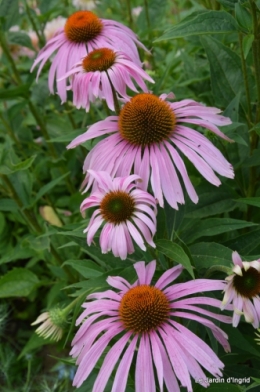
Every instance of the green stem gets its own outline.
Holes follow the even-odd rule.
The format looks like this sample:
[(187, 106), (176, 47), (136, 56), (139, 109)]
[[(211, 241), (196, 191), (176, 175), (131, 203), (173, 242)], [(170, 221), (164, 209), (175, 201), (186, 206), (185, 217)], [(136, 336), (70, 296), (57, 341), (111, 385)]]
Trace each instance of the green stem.
[(45, 38), (43, 34), (40, 34), (38, 27), (36, 25), (34, 20), (31, 15), (31, 11), (29, 7), (28, 6), (27, 2), (25, 0), (25, 4), (26, 12), (27, 14), (31, 24), (39, 40), (40, 45), (42, 48), (45, 44)]
[(16, 136), (11, 126), (10, 125), (5, 119), (1, 112), (0, 113), (0, 118), (7, 131), (9, 135), (15, 143), (19, 146), (21, 146), (21, 144), (19, 140)]
[(132, 30), (133, 24), (132, 12), (131, 7), (131, 0), (127, 0), (127, 6), (128, 16), (129, 22), (129, 26)]
[(255, 73), (256, 84), (257, 90), (257, 101), (258, 99), (257, 106), (256, 119), (256, 123), (258, 123), (260, 119), (260, 66), (260, 60), (258, 56), (259, 55), (260, 39), (260, 35), (258, 29), (257, 11), (255, 3), (253, 0), (250, 0), (250, 5), (252, 13), (253, 26), (254, 40), (252, 45), (253, 57)]
[(149, 36), (150, 34), (150, 29), (151, 25), (150, 21), (149, 10), (148, 1), (146, 0), (144, 0), (144, 6), (146, 19), (148, 30), (149, 28)]
[(251, 101), (250, 96), (250, 92), (249, 88), (247, 71), (246, 64), (244, 57), (243, 47), (242, 42), (243, 38), (242, 33), (239, 33), (239, 42), (241, 57), (241, 61), (243, 76), (245, 89), (247, 101), (248, 109), (248, 119), (250, 123), (250, 127), (251, 127), (252, 121)]
[(23, 83), (22, 82), (19, 72), (16, 67), (14, 60), (10, 53), (7, 42), (5, 37), (5, 33), (4, 32), (0, 30), (0, 40), (2, 48), (3, 51), (6, 57), (9, 62), (15, 77), (16, 82), (19, 84)]
[(67, 307), (63, 309), (64, 316), (67, 316), (74, 307), (75, 309), (75, 305), (81, 301), (84, 296), (85, 298), (86, 294), (87, 293), (84, 293), (82, 294), (70, 303)]
[(114, 105), (116, 114), (119, 115), (120, 113), (120, 107), (119, 102), (117, 97), (116, 92), (109, 76), (107, 72), (107, 75), (111, 86), (113, 97)]
[(67, 102), (65, 102), (64, 107), (65, 105), (66, 112), (73, 128), (73, 129), (77, 129), (77, 125), (71, 113), (71, 110)]
[(157, 252), (156, 252), (155, 248), (154, 248), (148, 244), (147, 243), (147, 248), (150, 253), (155, 260), (159, 259), (158, 258)]
[[(257, 124), (260, 120), (260, 61), (259, 57), (260, 37), (257, 16), (257, 11), (255, 3), (253, 0), (249, 0), (252, 14), (253, 26), (254, 40), (252, 46), (253, 57), (255, 73), (255, 77), (257, 90), (257, 104), (255, 124)], [(247, 195), (250, 197), (254, 196), (255, 193), (256, 177), (257, 174), (256, 167), (251, 167), (250, 170), (249, 186)], [(258, 147), (259, 137), (255, 130), (252, 130), (250, 137), (250, 154), (252, 155), (255, 149)], [(248, 209), (248, 214), (250, 214), (251, 208)]]

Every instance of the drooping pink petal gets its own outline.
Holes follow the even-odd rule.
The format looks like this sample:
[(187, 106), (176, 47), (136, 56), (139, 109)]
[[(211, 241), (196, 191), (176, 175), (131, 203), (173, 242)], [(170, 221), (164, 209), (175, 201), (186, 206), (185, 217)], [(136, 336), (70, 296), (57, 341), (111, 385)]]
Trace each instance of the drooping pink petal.
[(155, 392), (155, 382), (152, 363), (151, 358), (150, 344), (149, 343), (148, 337), (145, 333), (141, 338), (137, 355), (136, 367), (135, 376), (135, 388), (136, 392), (142, 392), (146, 391)]
[(92, 392), (103, 392), (107, 383), (108, 380), (119, 358), (125, 347), (125, 346), (131, 335), (131, 332), (128, 332), (120, 338), (113, 346), (109, 351), (105, 358), (101, 368), (93, 386)]
[(126, 387), (129, 371), (133, 358), (138, 338), (138, 335), (135, 335), (132, 340), (122, 358), (118, 367), (115, 377), (111, 392), (124, 392)]

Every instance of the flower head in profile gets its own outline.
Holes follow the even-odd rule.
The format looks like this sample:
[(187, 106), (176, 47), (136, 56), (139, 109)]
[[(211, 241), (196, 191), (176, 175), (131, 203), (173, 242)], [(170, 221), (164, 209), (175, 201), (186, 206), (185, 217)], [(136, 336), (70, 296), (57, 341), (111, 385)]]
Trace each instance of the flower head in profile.
[[(226, 282), (203, 279), (190, 281), (173, 285), (171, 284), (180, 274), (183, 267), (179, 265), (166, 271), (153, 286), (152, 281), (156, 266), (155, 260), (146, 265), (142, 260), (134, 265), (138, 278), (134, 285), (120, 277), (108, 277), (107, 282), (115, 289), (92, 294), (87, 297), (88, 301), (82, 305), (85, 309), (77, 321), (77, 325), (82, 323), (72, 343), (71, 355), (77, 358), (78, 369), (75, 376), (73, 384), (78, 387), (86, 380), (112, 339), (117, 338), (117, 342), (112, 344), (105, 357), (91, 392), (103, 392), (107, 382), (115, 368), (115, 375), (111, 392), (124, 392), (126, 387), (130, 367), (135, 357), (135, 392), (156, 392), (155, 371), (161, 392), (165, 383), (168, 391), (180, 392), (178, 381), (190, 392), (192, 391), (191, 378), (207, 380), (202, 367), (216, 377), (221, 376), (221, 371), (223, 364), (209, 346), (180, 322), (179, 318), (194, 320), (204, 325), (210, 329), (215, 337), (228, 352), (229, 348), (226, 334), (207, 317), (230, 323), (231, 317), (216, 314), (200, 306), (203, 305), (218, 307), (220, 300), (202, 296), (194, 297), (189, 296), (203, 291), (222, 290)], [(208, 386), (207, 382), (202, 385)]]
[(45, 339), (49, 338), (55, 341), (59, 341), (62, 337), (64, 332), (64, 328), (66, 324), (66, 319), (65, 314), (63, 310), (59, 308), (54, 308), (50, 310), (41, 314), (31, 325), (34, 325), (41, 324), (36, 330), (35, 332), (40, 336), (41, 336)]
[[(64, 27), (57, 29), (56, 35), (51, 39), (47, 43), (40, 51), (32, 67), (32, 71), (39, 64), (39, 68), (37, 74), (37, 79), (44, 65), (54, 52), (57, 52), (53, 59), (48, 78), (50, 91), (54, 94), (54, 79), (60, 79), (67, 72), (71, 69), (74, 64), (78, 62), (90, 52), (96, 48), (108, 47), (114, 49), (123, 50), (136, 64), (141, 65), (136, 45), (145, 49), (145, 48), (137, 39), (136, 35), (127, 27), (116, 21), (103, 19), (98, 18), (95, 14), (90, 11), (77, 11), (70, 16), (67, 20)], [(57, 84), (57, 90), (62, 102), (66, 101), (66, 78)]]
[[(219, 130), (218, 126), (230, 124), (230, 119), (219, 114), (221, 110), (211, 107), (205, 107), (204, 105), (188, 99), (173, 103), (166, 101), (167, 96), (173, 98), (173, 94), (164, 94), (159, 97), (149, 93), (141, 93), (128, 100), (121, 110), (119, 116), (112, 116), (91, 126), (86, 133), (79, 136), (70, 143), (68, 148), (72, 148), (90, 139), (108, 134), (110, 135), (101, 141), (89, 152), (84, 164), (84, 171), (90, 170), (105, 170), (111, 174), (119, 176), (126, 176), (132, 171), (144, 180), (140, 185), (143, 190), (147, 190), (149, 179), (155, 197), (162, 207), (164, 203), (163, 195), (170, 206), (178, 210), (178, 203), (184, 204), (184, 196), (179, 175), (182, 179), (188, 194), (194, 203), (198, 203), (198, 197), (188, 175), (181, 153), (189, 159), (204, 178), (214, 185), (219, 186), (221, 182), (214, 172), (232, 179), (234, 175), (232, 165), (227, 161), (219, 150), (202, 134), (184, 124), (194, 124), (210, 130), (219, 136), (229, 141), (231, 140)], [(83, 185), (87, 185), (87, 190), (93, 182), (88, 173)]]
[(243, 262), (239, 254), (236, 251), (232, 253), (232, 258), (234, 266), (233, 269), (233, 274), (226, 278), (227, 282), (228, 282), (225, 288), (225, 293), (222, 305), (222, 309), (225, 309), (227, 305), (232, 304), (234, 309), (233, 318), (233, 326), (236, 327), (240, 320), (241, 315), (243, 314), (247, 322), (251, 323), (255, 328), (259, 328), (260, 316), (260, 296), (259, 298), (260, 290), (260, 259), (249, 262)]
[(132, 238), (142, 250), (146, 251), (145, 240), (151, 247), (156, 247), (152, 239), (156, 231), (156, 200), (148, 193), (136, 188), (134, 181), (141, 180), (139, 176), (133, 175), (112, 179), (109, 173), (89, 171), (89, 173), (96, 181), (95, 190), (82, 203), (80, 208), (82, 213), (90, 207), (98, 207), (93, 214), (91, 218), (88, 227), (84, 230), (87, 234), (87, 242), (90, 246), (95, 234), (101, 225), (104, 223), (99, 240), (102, 253), (106, 253), (111, 250), (115, 256), (119, 256), (122, 259), (126, 259), (127, 255), (134, 252)]
[(127, 87), (136, 92), (137, 92), (133, 79), (143, 91), (148, 91), (143, 79), (153, 83), (153, 79), (138, 65), (133, 62), (127, 55), (122, 52), (108, 48), (100, 48), (92, 51), (78, 63), (59, 80), (72, 76), (70, 89), (73, 91), (73, 104), (78, 108), (84, 107), (88, 111), (90, 107), (90, 102), (93, 102), (96, 98), (105, 99), (109, 108), (115, 111), (112, 86), (114, 90), (122, 97), (127, 98), (128, 96), (126, 92)]

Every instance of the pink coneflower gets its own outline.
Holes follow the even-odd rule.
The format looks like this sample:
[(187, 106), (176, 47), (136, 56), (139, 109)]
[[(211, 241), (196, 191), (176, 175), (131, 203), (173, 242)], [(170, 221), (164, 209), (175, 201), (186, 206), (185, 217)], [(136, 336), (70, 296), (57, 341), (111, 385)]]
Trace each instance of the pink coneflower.
[[(141, 65), (136, 45), (145, 49), (145, 48), (137, 39), (136, 35), (127, 27), (116, 21), (103, 19), (98, 18), (95, 14), (90, 11), (77, 11), (70, 16), (67, 20), (64, 28), (59, 28), (56, 34), (52, 39), (48, 41), (44, 48), (40, 51), (33, 65), (32, 71), (36, 65), (40, 64), (37, 74), (38, 77), (44, 65), (54, 52), (57, 51), (56, 55), (53, 60), (49, 73), (49, 90), (54, 94), (54, 78), (60, 79), (65, 73), (71, 69), (73, 65), (79, 61), (95, 48), (105, 47), (109, 47), (113, 49), (123, 50), (135, 62), (139, 65)], [(64, 103), (66, 100), (66, 79), (57, 84), (58, 93)]]
[(93, 387), (92, 392), (103, 392), (107, 382), (112, 372), (118, 363), (111, 392), (125, 392), (126, 385), (130, 367), (136, 353), (135, 386), (135, 392), (156, 392), (154, 368), (156, 370), (160, 391), (162, 392), (164, 382), (169, 392), (180, 392), (178, 381), (191, 392), (192, 388), (190, 375), (196, 379), (205, 381), (202, 385), (207, 386), (206, 377), (201, 367), (203, 367), (215, 377), (221, 376), (221, 370), (225, 366), (208, 345), (182, 324), (178, 322), (179, 318), (195, 320), (210, 328), (213, 334), (226, 351), (230, 350), (226, 334), (211, 321), (205, 317), (209, 317), (225, 322), (231, 322), (231, 317), (222, 316), (202, 308), (200, 305), (219, 306), (220, 300), (202, 296), (190, 298), (182, 298), (202, 291), (223, 290), (225, 283), (221, 281), (202, 279), (177, 284), (169, 286), (180, 274), (183, 268), (179, 265), (165, 272), (159, 279), (155, 285), (151, 285), (156, 266), (155, 260), (147, 265), (143, 261), (135, 263), (134, 267), (139, 279), (133, 284), (120, 277), (108, 277), (107, 282), (118, 291), (110, 290), (89, 295), (87, 300), (96, 299), (82, 304), (85, 309), (77, 321), (77, 325), (82, 323), (72, 343), (71, 355), (77, 358), (78, 369), (75, 376), (73, 384), (78, 387), (87, 379), (93, 369), (111, 340), (120, 335), (107, 353)]
[(227, 305), (232, 303), (234, 308), (233, 319), (233, 326), (236, 327), (240, 320), (241, 315), (244, 314), (245, 320), (250, 323), (256, 328), (259, 328), (260, 316), (260, 299), (259, 295), (260, 291), (260, 259), (249, 262), (244, 262), (236, 251), (232, 253), (232, 259), (234, 264), (233, 271), (234, 273), (226, 278), (228, 282), (225, 288), (225, 293), (222, 305), (222, 309), (225, 309)]
[(82, 213), (90, 207), (100, 207), (93, 213), (88, 226), (85, 230), (87, 234), (87, 242), (90, 246), (95, 234), (101, 225), (105, 223), (100, 235), (100, 246), (103, 254), (111, 250), (115, 256), (119, 256), (122, 259), (126, 259), (127, 254), (133, 253), (134, 249), (131, 237), (142, 250), (146, 251), (145, 241), (151, 246), (156, 247), (152, 239), (156, 231), (156, 200), (148, 193), (136, 188), (134, 181), (141, 180), (139, 176), (133, 175), (122, 178), (113, 178), (106, 172), (95, 172), (90, 170), (89, 175), (96, 180), (96, 184), (95, 189), (90, 196), (83, 201), (80, 208)]
[[(192, 100), (187, 99), (179, 102), (171, 103), (164, 100), (168, 97), (173, 97), (173, 94), (164, 94), (159, 97), (148, 93), (142, 93), (128, 100), (118, 116), (112, 116), (91, 126), (86, 133), (79, 136), (70, 143), (68, 148), (72, 148), (90, 139), (107, 134), (111, 134), (96, 145), (88, 155), (85, 161), (83, 169), (85, 173), (88, 169), (97, 170), (105, 170), (112, 175), (125, 176), (132, 171), (140, 176), (143, 180), (140, 186), (143, 190), (147, 189), (149, 178), (154, 195), (162, 207), (164, 203), (163, 195), (172, 208), (178, 209), (177, 203), (184, 203), (183, 191), (177, 174), (178, 170), (192, 202), (197, 203), (198, 197), (187, 173), (186, 168), (179, 152), (185, 155), (194, 165), (201, 174), (211, 183), (217, 186), (221, 184), (219, 178), (215, 175), (214, 171), (225, 177), (233, 178), (234, 174), (231, 164), (226, 160), (222, 154), (205, 136), (185, 125), (185, 123), (198, 125), (210, 130), (219, 136), (230, 141), (216, 126), (230, 124), (230, 119), (220, 115), (220, 109), (205, 106)], [(87, 185), (87, 190), (91, 185), (92, 179), (87, 175), (83, 185)]]
[(123, 97), (128, 98), (126, 91), (126, 86), (137, 93), (136, 88), (132, 80), (133, 79), (142, 90), (147, 92), (148, 90), (143, 80), (144, 79), (154, 83), (153, 79), (138, 65), (133, 62), (127, 55), (122, 52), (106, 48), (99, 48), (91, 52), (60, 79), (61, 80), (72, 75), (71, 86), (73, 93), (73, 104), (78, 108), (84, 107), (88, 111), (90, 107), (90, 102), (94, 102), (96, 98), (105, 99), (109, 108), (115, 111), (114, 103), (112, 85), (115, 91)]

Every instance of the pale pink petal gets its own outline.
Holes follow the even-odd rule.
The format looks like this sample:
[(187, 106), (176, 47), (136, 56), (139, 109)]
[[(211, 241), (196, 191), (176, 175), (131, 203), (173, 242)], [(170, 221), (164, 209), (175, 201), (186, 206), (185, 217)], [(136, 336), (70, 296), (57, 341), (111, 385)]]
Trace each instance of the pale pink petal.
[(152, 350), (152, 354), (159, 383), (160, 388), (160, 392), (163, 392), (163, 363), (159, 346), (158, 345), (157, 340), (154, 335), (156, 335), (156, 332), (152, 331), (151, 331), (149, 335), (149, 337), (151, 345)]
[(158, 280), (154, 286), (161, 290), (163, 289), (176, 279), (181, 273), (183, 270), (183, 266), (179, 264), (179, 265), (176, 266), (170, 269), (163, 273), (163, 274)]
[(136, 392), (145, 392), (143, 391), (155, 392), (155, 382), (152, 362), (150, 346), (148, 337), (145, 333), (141, 337), (138, 351), (137, 356), (136, 364), (135, 379), (135, 388)]
[(125, 347), (125, 346), (131, 335), (131, 332), (127, 332), (117, 341), (109, 351), (105, 358), (101, 368), (95, 382), (93, 387), (92, 392), (103, 392), (107, 383), (108, 380), (117, 362)]
[(239, 254), (237, 253), (239, 252), (234, 251), (232, 254), (232, 258), (234, 265), (237, 265), (241, 267), (242, 269), (243, 267), (243, 265), (242, 260)]
[(132, 340), (122, 358), (118, 367), (115, 377), (111, 392), (124, 392), (125, 390), (128, 376), (130, 367), (133, 359), (133, 357), (135, 350), (138, 337), (138, 335), (135, 335)]

